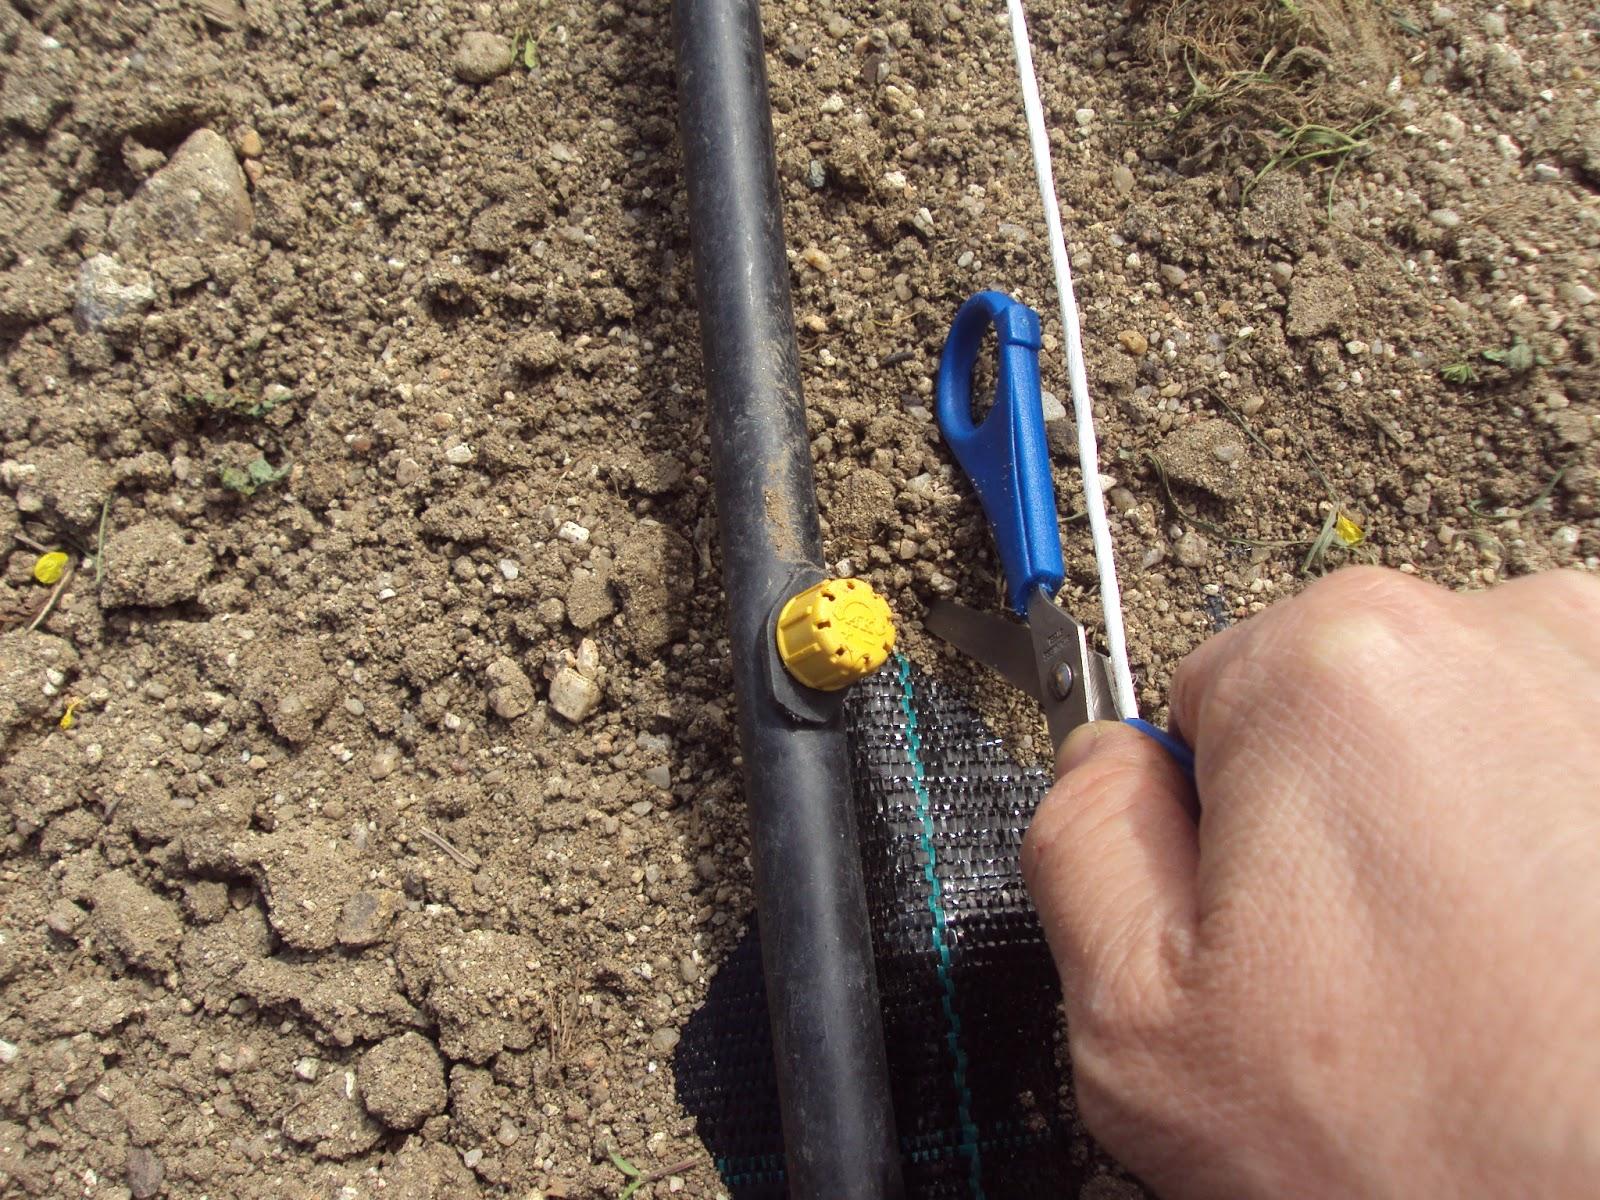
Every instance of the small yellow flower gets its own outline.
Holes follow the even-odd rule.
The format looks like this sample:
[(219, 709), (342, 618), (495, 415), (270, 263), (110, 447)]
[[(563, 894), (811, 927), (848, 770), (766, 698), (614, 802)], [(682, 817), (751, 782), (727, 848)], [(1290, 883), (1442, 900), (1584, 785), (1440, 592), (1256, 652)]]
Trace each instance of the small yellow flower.
[(1334, 532), (1336, 536), (1345, 547), (1354, 547), (1360, 545), (1365, 539), (1364, 530), (1352, 518), (1341, 512), (1335, 521)]
[(63, 730), (70, 730), (76, 725), (77, 721), (76, 711), (84, 704), (83, 698), (74, 696), (67, 699), (65, 703), (65, 708), (59, 722), (59, 727)]
[(57, 551), (41, 555), (35, 562), (32, 573), (38, 583), (49, 586), (58, 583), (64, 573), (69, 561), (68, 554)]

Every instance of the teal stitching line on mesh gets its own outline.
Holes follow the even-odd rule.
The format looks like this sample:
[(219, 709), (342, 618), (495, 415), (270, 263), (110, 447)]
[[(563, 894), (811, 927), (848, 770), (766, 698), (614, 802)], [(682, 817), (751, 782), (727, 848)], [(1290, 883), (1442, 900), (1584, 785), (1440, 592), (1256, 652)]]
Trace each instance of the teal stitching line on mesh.
[(967, 1057), (961, 1042), (960, 1020), (955, 1008), (955, 984), (951, 969), (951, 957), (946, 936), (947, 928), (941, 883), (937, 874), (931, 799), (921, 758), (922, 743), (912, 700), (913, 693), (909, 660), (898, 651), (895, 655), (900, 691), (900, 707), (906, 718), (906, 745), (921, 832), (921, 843), (924, 857), (923, 872), (929, 887), (928, 905), (933, 922), (932, 936), (942, 994), (942, 1005), (947, 1024), (946, 1041), (952, 1057), (961, 1131), (961, 1146), (968, 1159), (970, 1188), (973, 1200), (986, 1200), (982, 1185), (978, 1130), (971, 1116), (971, 1093), (967, 1084)]

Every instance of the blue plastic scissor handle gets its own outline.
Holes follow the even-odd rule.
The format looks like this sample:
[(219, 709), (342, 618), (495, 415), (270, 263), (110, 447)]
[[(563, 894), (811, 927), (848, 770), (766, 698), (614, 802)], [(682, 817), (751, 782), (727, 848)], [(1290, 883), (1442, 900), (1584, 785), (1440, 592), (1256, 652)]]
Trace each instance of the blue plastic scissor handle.
[[(975, 486), (994, 534), (1007, 583), (1009, 605), (1020, 615), (1026, 614), (1027, 597), (1040, 586), (1053, 596), (1064, 579), (1063, 558), (1043, 419), (1039, 362), (1041, 323), (1036, 311), (998, 291), (982, 291), (966, 301), (956, 315), (943, 348), (937, 382), (936, 414), (941, 433)], [(999, 341), (999, 368), (994, 405), (981, 423), (973, 422), (970, 381), (986, 330), (993, 325)]]

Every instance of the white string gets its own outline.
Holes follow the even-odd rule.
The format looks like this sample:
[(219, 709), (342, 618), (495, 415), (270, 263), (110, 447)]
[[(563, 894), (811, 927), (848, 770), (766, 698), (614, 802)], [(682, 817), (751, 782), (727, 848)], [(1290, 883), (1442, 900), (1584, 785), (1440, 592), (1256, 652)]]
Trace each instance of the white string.
[(1118, 710), (1124, 718), (1137, 717), (1138, 710), (1128, 657), (1125, 628), (1111, 538), (1098, 465), (1098, 450), (1084, 362), (1081, 329), (1062, 225), (1042, 107), (1021, 0), (1007, 0), (1034, 165), (1045, 213), (1063, 326), (1069, 386), (1078, 440), (1083, 489), (1100, 582), (1106, 633)]

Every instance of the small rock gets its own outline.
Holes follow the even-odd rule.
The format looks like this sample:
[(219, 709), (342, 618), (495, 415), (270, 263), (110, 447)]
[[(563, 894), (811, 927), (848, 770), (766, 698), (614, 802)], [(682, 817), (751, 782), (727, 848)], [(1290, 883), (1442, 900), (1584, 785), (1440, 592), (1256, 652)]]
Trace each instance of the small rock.
[[(80, 658), (69, 642), (40, 632), (15, 629), (0, 635), (0, 750), (13, 731), (60, 707), (59, 688), (50, 684), (51, 672), (75, 671)], [(23, 802), (13, 787), (8, 818), (14, 818)]]
[(20, 1048), (17, 1044), (0, 1038), (0, 1065), (10, 1065), (16, 1061), (20, 1054)]
[(499, 560), (498, 569), (503, 578), (508, 582), (517, 580), (520, 575), (520, 565), (514, 560), (508, 558)]
[(1144, 334), (1136, 330), (1126, 329), (1116, 334), (1118, 342), (1125, 352), (1136, 357), (1142, 357), (1148, 350), (1148, 340)]
[(662, 790), (669, 790), (671, 786), (671, 773), (670, 768), (664, 765), (657, 765), (645, 769), (642, 774), (647, 782)]
[(1564, 525), (1557, 528), (1551, 536), (1552, 543), (1558, 550), (1571, 551), (1578, 547), (1581, 537), (1581, 531), (1574, 525)]
[(252, 159), (260, 158), (264, 151), (263, 141), (258, 131), (250, 127), (243, 127), (236, 132), (236, 144), (239, 154), (245, 158)]
[(462, 1160), (465, 1166), (470, 1169), (474, 1169), (482, 1162), (485, 1153), (483, 1149), (475, 1147), (462, 1153)]
[(391, 922), (400, 905), (400, 898), (396, 893), (386, 890), (363, 890), (355, 893), (347, 899), (341, 911), (335, 936), (340, 944), (349, 947), (362, 947), (376, 944), (384, 938)]
[(694, 577), (695, 548), (678, 533), (659, 524), (641, 523), (635, 526), (618, 550), (614, 585), (620, 593), (626, 623), (625, 634), (634, 653), (644, 659), (653, 658), (689, 634), (689, 603), (683, 581)]
[(1119, 486), (1113, 488), (1107, 493), (1107, 497), (1114, 511), (1120, 514), (1126, 514), (1132, 511), (1137, 505), (1137, 498), (1131, 490), (1125, 487)]
[(1234, 425), (1224, 419), (1208, 419), (1182, 427), (1164, 439), (1157, 450), (1157, 456), (1169, 480), (1204, 491), (1223, 501), (1239, 500), (1244, 492), (1244, 476), (1242, 470), (1246, 457), (1246, 447)]
[(1293, 274), (1289, 294), (1288, 319), (1285, 331), (1290, 338), (1309, 338), (1337, 328), (1356, 305), (1356, 297), (1348, 275), (1343, 272), (1314, 275), (1299, 270)]
[(579, 630), (589, 630), (616, 612), (616, 603), (609, 582), (609, 571), (579, 567), (574, 569), (565, 599), (567, 618)]
[(486, 669), (486, 675), (492, 685), (488, 697), (491, 709), (503, 720), (514, 720), (526, 714), (534, 707), (536, 696), (532, 682), (515, 660), (502, 656), (492, 661)]
[(834, 265), (830, 256), (817, 246), (809, 246), (800, 253), (800, 261), (820, 274), (831, 275), (834, 271)]
[(105, 567), (101, 598), (106, 607), (166, 607), (196, 598), (212, 570), (212, 552), (203, 544), (187, 542), (183, 530), (166, 519), (153, 519), (122, 529), (107, 538), (104, 555)]
[(1179, 287), (1186, 281), (1187, 273), (1182, 267), (1172, 264), (1164, 264), (1159, 267), (1159, 272), (1168, 286)]
[(1087, 128), (1093, 123), (1096, 116), (1095, 109), (1087, 107), (1080, 107), (1075, 110), (1074, 117), (1077, 124), (1080, 128)]
[(72, 937), (87, 916), (84, 910), (70, 900), (62, 899), (52, 906), (45, 916), (45, 924), (52, 932), (63, 937)]
[(303, 1081), (312, 1082), (317, 1078), (320, 1068), (320, 1061), (310, 1056), (298, 1059), (293, 1068), (295, 1076)]
[(445, 455), (446, 461), (453, 465), (464, 466), (473, 462), (475, 458), (475, 452), (469, 444), (463, 442), (453, 445), (446, 450)]
[(508, 71), (514, 62), (514, 48), (510, 40), (497, 34), (473, 30), (463, 34), (456, 50), (452, 65), (456, 77), (465, 83), (478, 84), (487, 83)]
[(415, 1128), (428, 1118), (444, 1111), (448, 1098), (443, 1060), (433, 1042), (415, 1031), (409, 1031), (379, 1043), (366, 1053), (359, 1064), (358, 1075), (363, 1102), (368, 1112), (392, 1129), (406, 1130)]
[(571, 667), (563, 667), (551, 682), (549, 692), (550, 705), (561, 716), (574, 723), (581, 722), (593, 714), (600, 704), (602, 693), (600, 686)]
[(133, 1146), (128, 1149), (126, 1164), (126, 1180), (134, 1200), (147, 1200), (158, 1195), (163, 1185), (165, 1174), (164, 1164), (150, 1149), (140, 1146)]
[(1201, 568), (1209, 561), (1209, 547), (1203, 536), (1192, 530), (1183, 534), (1173, 546), (1173, 558), (1179, 565), (1190, 568)]
[(1441, 228), (1448, 229), (1457, 228), (1461, 223), (1461, 217), (1455, 210), (1448, 208), (1439, 208), (1429, 212), (1428, 217), (1430, 221)]
[(1564, 302), (1579, 307), (1586, 307), (1594, 303), (1598, 297), (1594, 289), (1582, 283), (1574, 282), (1568, 282), (1559, 286), (1557, 290), (1558, 294)]
[(1562, 173), (1559, 167), (1546, 163), (1536, 163), (1531, 170), (1536, 181), (1545, 182), (1553, 182), (1562, 179)]
[(165, 971), (172, 966), (177, 949), (183, 939), (183, 927), (175, 906), (146, 888), (125, 871), (113, 871), (99, 877), (93, 884), (91, 895), (94, 904), (93, 922), (96, 933), (132, 966), (154, 971)]
[(680, 1033), (676, 1028), (664, 1027), (655, 1031), (651, 1037), (650, 1042), (652, 1048), (661, 1053), (670, 1053), (678, 1044), (680, 1040)]
[(699, 965), (691, 956), (685, 955), (679, 959), (678, 966), (679, 975), (686, 984), (695, 984), (700, 978), (702, 973)]
[(383, 1127), (370, 1117), (358, 1097), (355, 1070), (333, 1070), (322, 1078), (304, 1098), (289, 1107), (282, 1120), (282, 1132), (293, 1142), (312, 1147), (313, 1154), (319, 1158), (342, 1160), (364, 1153), (383, 1136)]
[(1044, 390), (1041, 394), (1041, 407), (1044, 420), (1046, 424), (1056, 421), (1065, 421), (1068, 417), (1067, 409), (1061, 401), (1054, 393)]
[(564, 522), (557, 528), (557, 537), (561, 540), (576, 545), (587, 543), (590, 537), (590, 530), (575, 522), (569, 520)]
[(1111, 180), (1114, 191), (1120, 196), (1126, 196), (1131, 193), (1135, 185), (1135, 178), (1131, 169), (1123, 164), (1119, 164), (1112, 169)]
[(157, 299), (149, 273), (124, 267), (108, 255), (98, 254), (84, 262), (79, 270), (73, 312), (79, 330), (94, 331), (126, 324), (144, 314)]
[(227, 242), (249, 232), (255, 218), (243, 171), (226, 140), (210, 129), (199, 129), (184, 141), (168, 163), (143, 183), (131, 199), (119, 207), (110, 220), (110, 235), (119, 247), (149, 255), (173, 242)]
[(401, 762), (401, 756), (398, 750), (391, 746), (382, 746), (373, 756), (369, 764), (369, 773), (371, 778), (376, 781), (386, 779), (395, 772)]
[(498, 1127), (495, 1134), (495, 1139), (500, 1145), (508, 1147), (516, 1143), (520, 1136), (520, 1131), (516, 1123), (509, 1118), (503, 1118)]

